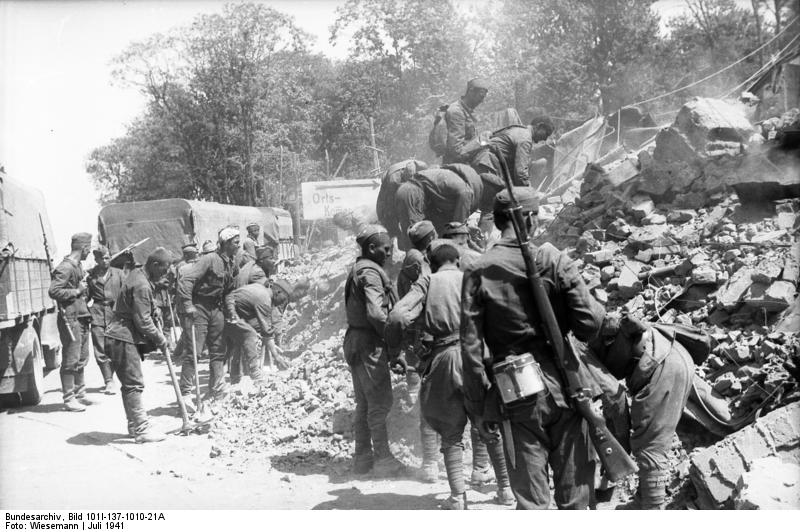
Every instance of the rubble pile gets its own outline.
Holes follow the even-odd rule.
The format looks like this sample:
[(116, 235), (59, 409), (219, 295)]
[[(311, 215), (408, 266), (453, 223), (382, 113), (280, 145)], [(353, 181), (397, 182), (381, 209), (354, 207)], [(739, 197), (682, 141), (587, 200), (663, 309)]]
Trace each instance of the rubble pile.
[[(317, 253), (294, 259), (278, 275), (299, 287), (298, 299), (290, 305), (285, 314), (284, 355), (291, 360), (291, 367), (283, 372), (266, 372), (267, 386), (258, 393), (249, 393), (245, 387), (236, 390), (223, 415), (219, 417), (212, 435), (220, 454), (230, 460), (238, 457), (245, 461), (249, 452), (271, 457), (272, 467), (286, 466), (287, 470), (296, 471), (303, 468), (329, 472), (331, 467), (343, 475), (346, 471), (353, 452), (352, 423), (354, 404), (351, 376), (343, 356), (342, 347), (346, 324), (344, 309), (344, 287), (348, 270), (357, 257), (357, 247), (351, 239), (345, 246), (327, 248)], [(409, 463), (416, 463), (415, 449), (418, 444), (418, 411), (412, 408), (406, 398), (405, 381), (395, 377), (395, 404), (390, 415), (390, 432), (395, 453)]]
[[(673, 125), (660, 131), (653, 145), (636, 156), (625, 156), (604, 166), (588, 165), (573, 205), (565, 206), (538, 241), (550, 241), (562, 248), (571, 248), (593, 295), (610, 309), (622, 309), (646, 320), (699, 326), (710, 333), (718, 345), (700, 370), (717, 395), (728, 399), (733, 419), (743, 419), (756, 408), (768, 410), (800, 398), (796, 379), (799, 353), (796, 291), (800, 253), (797, 243), (800, 203), (793, 189), (777, 190), (791, 170), (794, 185), (800, 184), (800, 159), (795, 151), (783, 151), (777, 140), (783, 127), (793, 127), (800, 115), (796, 110), (779, 119), (766, 121), (758, 132), (736, 108), (719, 101), (699, 98), (688, 103), (678, 114)], [(776, 185), (770, 194), (742, 196), (743, 173), (737, 171), (721, 172), (721, 168), (735, 169), (748, 168), (754, 152), (762, 164), (768, 155), (778, 161), (759, 169), (757, 175), (763, 186)]]

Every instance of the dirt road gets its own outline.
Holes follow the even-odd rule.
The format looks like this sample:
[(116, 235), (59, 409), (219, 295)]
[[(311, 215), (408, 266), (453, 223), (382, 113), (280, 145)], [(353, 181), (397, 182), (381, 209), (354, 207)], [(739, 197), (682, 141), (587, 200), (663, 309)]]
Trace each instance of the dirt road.
[[(386, 480), (353, 477), (342, 464), (290, 471), (278, 463), (274, 469), (269, 456), (257, 454), (246, 462), (227, 460), (224, 454), (212, 458), (213, 434), (172, 435), (162, 442), (137, 446), (128, 435), (120, 395), (108, 396), (98, 392), (103, 381), (93, 360), (87, 369), (88, 397), (97, 403), (81, 414), (62, 411), (60, 384), (57, 370), (45, 376), (45, 396), (39, 406), (22, 408), (6, 404), (0, 410), (0, 467), (3, 477), (0, 487), (0, 508), (9, 509), (43, 510), (106, 509), (154, 510), (193, 509), (436, 509), (449, 492), (444, 474), (437, 484), (425, 484), (412, 479)], [(166, 432), (176, 431), (181, 425), (166, 365), (159, 359), (147, 359), (144, 364), (145, 388), (144, 400), (156, 427)], [(479, 491), (468, 490), (468, 499), (473, 509), (504, 509), (490, 502), (497, 487), (489, 485)]]

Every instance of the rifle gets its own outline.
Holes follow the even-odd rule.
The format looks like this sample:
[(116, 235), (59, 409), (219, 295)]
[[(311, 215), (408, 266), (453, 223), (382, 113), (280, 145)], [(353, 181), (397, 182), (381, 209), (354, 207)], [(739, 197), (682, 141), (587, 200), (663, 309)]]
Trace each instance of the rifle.
[[(43, 244), (50, 276), (51, 280), (52, 280), (53, 271), (52, 264), (46, 233), (41, 215), (42, 214), (38, 214), (43, 237)], [(74, 342), (75, 338), (74, 334), (65, 316), (63, 307), (56, 301), (57, 314), (61, 317), (71, 341)]]
[(593, 405), (591, 390), (581, 379), (578, 373), (579, 362), (572, 345), (568, 343), (561, 331), (543, 283), (535, 267), (521, 206), (515, 198), (510, 176), (504, 160), (499, 153), (495, 153), (502, 168), (503, 177), (510, 199), (512, 207), (508, 210), (524, 261), (529, 285), (540, 321), (545, 333), (548, 344), (554, 352), (557, 364), (561, 369), (567, 384), (568, 395), (575, 409), (588, 423), (592, 442), (608, 477), (615, 482), (637, 471), (637, 466), (609, 430), (602, 415), (596, 411)]

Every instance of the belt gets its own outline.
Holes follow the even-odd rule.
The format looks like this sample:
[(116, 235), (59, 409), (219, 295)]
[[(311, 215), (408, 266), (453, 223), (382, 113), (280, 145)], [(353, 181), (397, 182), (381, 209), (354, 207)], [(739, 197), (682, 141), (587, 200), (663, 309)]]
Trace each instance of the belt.
[(460, 334), (456, 333), (457, 334), (446, 335), (448, 336), (435, 337), (431, 340), (423, 340), (423, 344), (430, 349), (435, 349), (447, 347), (454, 345), (458, 343), (460, 339)]
[(223, 304), (223, 299), (218, 297), (210, 296), (193, 296), (193, 302), (195, 305), (199, 304), (205, 307), (209, 308), (222, 308)]

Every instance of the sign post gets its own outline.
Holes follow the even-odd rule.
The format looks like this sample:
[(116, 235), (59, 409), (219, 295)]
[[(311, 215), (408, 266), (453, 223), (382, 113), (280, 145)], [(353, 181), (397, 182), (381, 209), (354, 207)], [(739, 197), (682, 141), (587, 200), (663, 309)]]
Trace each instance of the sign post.
[(331, 219), (337, 212), (367, 208), (374, 210), (381, 181), (378, 179), (358, 179), (356, 180), (340, 180), (305, 182), (301, 183), (303, 208), (303, 219), (312, 220)]

